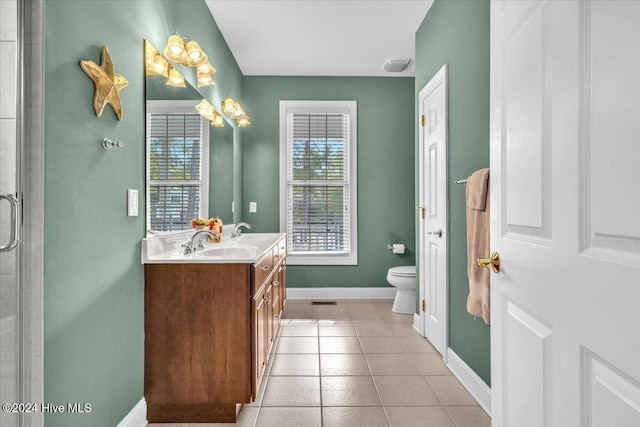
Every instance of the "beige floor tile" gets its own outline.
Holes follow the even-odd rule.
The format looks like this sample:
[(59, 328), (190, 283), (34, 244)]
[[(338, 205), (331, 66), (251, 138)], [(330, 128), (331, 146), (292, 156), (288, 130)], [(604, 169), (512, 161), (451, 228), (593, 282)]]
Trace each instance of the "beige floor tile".
[(378, 311), (360, 311), (352, 312), (350, 311), (351, 320), (355, 323), (362, 322), (385, 322), (385, 319), (382, 314)]
[(317, 307), (287, 307), (283, 316), (286, 319), (317, 319)]
[(149, 423), (148, 422), (147, 427), (187, 427), (191, 425), (187, 423)]
[(269, 377), (264, 397), (262, 401), (262, 406), (294, 407), (299, 406), (304, 406), (308, 407), (315, 406), (320, 406), (320, 382), (319, 377)]
[(276, 349), (276, 353), (318, 353), (318, 338), (314, 337), (281, 337), (278, 341)]
[(371, 371), (373, 375), (407, 375), (411, 376), (420, 375), (420, 374), (413, 361), (411, 355), (403, 354), (365, 354)]
[(319, 325), (319, 336), (355, 336), (356, 332), (355, 328), (350, 324), (334, 324), (330, 325), (322, 324)]
[(322, 407), (323, 427), (386, 427), (389, 425), (383, 410), (381, 407)]
[(437, 353), (437, 351), (430, 342), (426, 339), (420, 336), (412, 336), (408, 337), (398, 337), (403, 349), (408, 353)]
[(318, 319), (321, 320), (349, 321), (351, 320), (350, 315), (348, 311), (325, 309), (321, 307), (318, 311)]
[(360, 345), (359, 341), (357, 337), (319, 337), (320, 345), (320, 352), (325, 354), (330, 353), (362, 353), (362, 349)]
[(478, 406), (449, 406), (445, 408), (458, 427), (490, 427), (491, 423), (490, 417), (485, 413), (483, 409)]
[(378, 312), (380, 311), (378, 307), (373, 300), (347, 300), (346, 305), (350, 313), (357, 312)]
[(319, 368), (319, 359), (318, 354), (277, 354), (273, 356), (273, 364), (270, 372), (270, 376), (318, 376), (320, 371)]
[(320, 367), (322, 376), (338, 376), (371, 375), (365, 358), (363, 354), (320, 354)]
[(390, 310), (386, 310), (381, 312), (386, 321), (390, 323), (406, 323), (413, 324), (413, 318), (414, 318), (413, 314), (403, 314), (395, 313)]
[(394, 301), (394, 299), (383, 299), (379, 300), (372, 300), (381, 311), (388, 310), (390, 311), (393, 305)]
[(317, 324), (304, 325), (292, 324), (282, 325), (281, 326), (280, 336), (308, 336), (306, 337), (318, 336), (318, 328)]
[(436, 406), (430, 407), (385, 407), (384, 409), (388, 417), (389, 421), (391, 427), (456, 427), (456, 425), (442, 407)]
[(362, 349), (364, 353), (399, 353), (404, 352), (397, 337), (359, 337), (360, 342)]
[(451, 371), (448, 369), (439, 353), (421, 353), (417, 354), (411, 354), (410, 356), (421, 375), (452, 375)]
[(338, 377), (322, 377), (321, 383), (322, 393), (322, 406), (380, 406), (381, 404), (373, 380), (371, 376), (342, 376)]
[(254, 407), (247, 407), (243, 406), (239, 416), (236, 424), (230, 424), (231, 426), (242, 427), (254, 427), (258, 414), (260, 408)]
[(467, 391), (454, 376), (424, 376), (425, 379), (440, 401), (442, 405), (475, 405), (478, 403), (475, 400)]
[(400, 323), (390, 323), (389, 325), (393, 332), (395, 336), (402, 337), (421, 337), (415, 329), (414, 329), (412, 324)]
[(358, 336), (372, 336), (376, 337), (385, 336), (395, 336), (395, 335), (390, 325), (385, 322), (370, 322), (366, 323), (358, 323), (354, 325), (356, 332)]
[(439, 406), (440, 403), (436, 396), (431, 390), (422, 376), (374, 376), (374, 380), (383, 406)]
[(260, 412), (255, 427), (322, 427), (321, 416), (321, 408), (290, 408), (268, 407), (260, 408)]

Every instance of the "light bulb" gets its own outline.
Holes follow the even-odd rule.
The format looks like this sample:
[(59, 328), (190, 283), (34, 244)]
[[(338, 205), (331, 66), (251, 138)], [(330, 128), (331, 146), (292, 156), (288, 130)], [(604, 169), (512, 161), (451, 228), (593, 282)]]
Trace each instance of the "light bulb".
[(198, 83), (198, 87), (209, 86), (215, 84), (215, 83), (209, 74), (203, 73), (198, 72), (197, 75)]

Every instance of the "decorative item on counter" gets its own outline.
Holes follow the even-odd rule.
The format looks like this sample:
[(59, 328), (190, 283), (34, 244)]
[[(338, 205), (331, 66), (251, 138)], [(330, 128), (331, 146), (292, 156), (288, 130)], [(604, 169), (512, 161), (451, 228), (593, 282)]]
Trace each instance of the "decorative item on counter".
[(203, 229), (207, 228), (218, 235), (218, 239), (209, 235), (209, 240), (213, 243), (219, 243), (221, 240), (223, 230), (223, 226), (222, 222), (218, 217), (206, 219), (201, 217), (199, 217), (191, 220), (191, 227), (198, 229)]
[(80, 66), (92, 80), (95, 86), (95, 90), (93, 104), (97, 116), (100, 117), (106, 105), (111, 104), (118, 120), (122, 121), (123, 113), (122, 106), (119, 94), (120, 90), (128, 85), (128, 81), (125, 77), (114, 72), (114, 65), (109, 54), (107, 46), (105, 44), (101, 49), (101, 64), (99, 65), (92, 61), (84, 60), (80, 61)]

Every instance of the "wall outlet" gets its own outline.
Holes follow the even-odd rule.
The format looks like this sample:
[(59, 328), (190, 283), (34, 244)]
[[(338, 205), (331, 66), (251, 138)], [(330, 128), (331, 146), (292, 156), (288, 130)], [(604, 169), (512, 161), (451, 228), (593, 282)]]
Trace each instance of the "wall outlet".
[(130, 216), (138, 216), (138, 190), (132, 189), (128, 189), (127, 192), (128, 198), (127, 211), (127, 215)]
[(257, 202), (250, 202), (249, 207), (249, 212), (252, 213), (256, 213), (257, 211)]

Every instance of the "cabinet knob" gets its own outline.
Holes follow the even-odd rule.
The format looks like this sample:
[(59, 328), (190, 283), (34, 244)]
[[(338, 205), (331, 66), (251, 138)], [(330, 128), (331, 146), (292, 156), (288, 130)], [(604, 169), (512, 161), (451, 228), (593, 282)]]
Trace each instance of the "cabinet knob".
[(264, 271), (268, 271), (270, 267), (268, 266), (263, 266), (262, 269)]
[(273, 284), (275, 286), (277, 286), (281, 283), (278, 281), (274, 281)]

